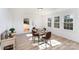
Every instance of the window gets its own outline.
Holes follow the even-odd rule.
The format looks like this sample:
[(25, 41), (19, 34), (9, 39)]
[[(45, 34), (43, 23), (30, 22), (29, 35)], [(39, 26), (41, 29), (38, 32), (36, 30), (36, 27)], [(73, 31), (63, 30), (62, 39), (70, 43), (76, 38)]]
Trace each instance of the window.
[(70, 18), (70, 15), (66, 15), (64, 18), (64, 29), (73, 30), (73, 20), (74, 19)]
[(51, 18), (48, 18), (48, 27), (51, 27)]
[(60, 22), (59, 24), (60, 20), (60, 17), (58, 16), (56, 17), (54, 17), (54, 28), (60, 28)]

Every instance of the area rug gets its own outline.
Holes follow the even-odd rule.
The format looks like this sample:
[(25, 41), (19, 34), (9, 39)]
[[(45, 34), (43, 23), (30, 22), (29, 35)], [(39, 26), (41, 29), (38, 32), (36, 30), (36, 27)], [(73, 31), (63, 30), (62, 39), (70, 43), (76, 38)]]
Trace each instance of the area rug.
[(32, 34), (26, 34), (27, 38), (28, 37), (32, 36)]
[(39, 45), (39, 50), (41, 50), (51, 47), (49, 45), (44, 43), (44, 44)]
[[(61, 45), (61, 42), (58, 41), (54, 39), (52, 41), (51, 39), (51, 44), (52, 46)], [(47, 42), (50, 44), (50, 41)]]
[[(52, 47), (57, 46), (62, 44), (62, 43), (54, 39), (53, 40), (48, 41), (49, 45), (50, 43), (50, 41), (52, 42), (51, 43)], [(51, 47), (47, 44), (44, 44), (46, 43), (39, 45), (39, 50), (41, 50)]]

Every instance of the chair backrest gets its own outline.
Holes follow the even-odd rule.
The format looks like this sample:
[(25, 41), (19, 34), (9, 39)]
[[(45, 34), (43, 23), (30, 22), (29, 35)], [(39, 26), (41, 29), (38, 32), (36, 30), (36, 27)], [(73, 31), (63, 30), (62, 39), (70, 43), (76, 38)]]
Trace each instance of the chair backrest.
[(46, 28), (42, 28), (45, 30), (46, 30)]
[(51, 37), (51, 32), (47, 32), (46, 35), (46, 39), (50, 39)]
[(39, 36), (39, 35), (36, 31), (32, 30), (32, 35), (35, 36)]

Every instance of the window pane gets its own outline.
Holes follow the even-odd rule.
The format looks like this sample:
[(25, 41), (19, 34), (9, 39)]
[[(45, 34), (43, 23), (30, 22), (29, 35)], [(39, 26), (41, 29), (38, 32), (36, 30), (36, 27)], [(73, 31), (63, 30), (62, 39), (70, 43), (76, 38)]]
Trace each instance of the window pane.
[(48, 27), (51, 27), (51, 18), (48, 18)]
[(71, 16), (69, 15), (68, 15), (64, 17), (64, 29), (74, 30), (73, 29), (73, 19), (69, 17)]
[(61, 17), (58, 16), (56, 17), (54, 17), (54, 26), (55, 28), (59, 28), (60, 26), (59, 21), (60, 23), (60, 19), (59, 18)]

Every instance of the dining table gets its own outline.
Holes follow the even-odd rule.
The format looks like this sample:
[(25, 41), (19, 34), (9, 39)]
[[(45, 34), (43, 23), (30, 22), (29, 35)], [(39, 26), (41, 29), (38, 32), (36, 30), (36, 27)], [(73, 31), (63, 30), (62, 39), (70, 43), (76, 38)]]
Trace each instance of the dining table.
[(46, 32), (44, 30), (40, 29), (37, 30), (38, 36), (38, 44), (41, 40), (42, 42), (42, 37), (45, 36)]

